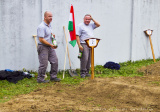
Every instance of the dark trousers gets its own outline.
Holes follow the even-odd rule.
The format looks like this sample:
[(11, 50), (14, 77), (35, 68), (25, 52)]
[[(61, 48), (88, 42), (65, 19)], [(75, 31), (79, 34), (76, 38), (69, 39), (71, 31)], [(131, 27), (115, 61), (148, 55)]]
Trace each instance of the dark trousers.
[(81, 44), (83, 48), (82, 57), (80, 59), (80, 73), (81, 71), (80, 75), (83, 76), (87, 75), (89, 73), (91, 61), (91, 52), (90, 54), (91, 51), (89, 47), (84, 43), (81, 43)]
[(44, 79), (46, 71), (48, 65), (48, 61), (50, 62), (51, 66), (50, 74), (50, 78), (54, 78), (57, 77), (58, 67), (58, 60), (55, 50), (48, 46), (42, 45), (38, 45), (38, 50), (37, 48), (38, 53), (39, 63), (40, 64), (39, 67), (37, 81), (44, 81)]

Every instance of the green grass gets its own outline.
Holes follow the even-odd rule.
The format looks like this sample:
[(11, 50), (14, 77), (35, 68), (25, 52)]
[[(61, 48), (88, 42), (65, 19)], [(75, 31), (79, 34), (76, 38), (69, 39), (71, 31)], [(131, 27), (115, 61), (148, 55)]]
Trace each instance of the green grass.
[[(99, 65), (95, 66), (95, 77), (111, 77), (124, 76), (128, 76), (132, 77), (137, 76), (142, 76), (143, 74), (144, 73), (140, 73), (136, 70), (138, 69), (142, 67), (142, 66), (146, 66), (154, 63), (152, 59), (150, 59), (146, 60), (136, 61), (132, 62), (130, 61), (122, 63), (119, 63), (121, 67), (120, 66), (120, 70), (118, 70), (104, 69), (105, 68), (101, 65)], [(155, 60), (158, 61), (159, 61), (159, 59)]]
[[(32, 77), (34, 78), (28, 79), (26, 78), (22, 80), (15, 84), (13, 83), (11, 83), (5, 80), (1, 80), (0, 83), (0, 103), (1, 103), (5, 102), (18, 95), (25, 94), (27, 94), (35, 90), (50, 86), (52, 86), (54, 82), (47, 83), (45, 84), (41, 83), (37, 83), (36, 78)], [(127, 76), (132, 76), (130, 77), (137, 76), (141, 76), (144, 74), (137, 72), (137, 69), (143, 66), (146, 66), (154, 63), (152, 59), (147, 59), (149, 60), (144, 60), (132, 62), (130, 61), (122, 63), (119, 63), (121, 67), (120, 70), (116, 70), (106, 69), (101, 65), (96, 65), (95, 68), (95, 77), (110, 77)], [(63, 79), (63, 71), (59, 71), (58, 76), (58, 77), (62, 79), (62, 81), (59, 83), (66, 84), (77, 85), (81, 82), (85, 81), (83, 80), (89, 80), (86, 78), (87, 79), (83, 79), (79, 77), (73, 77), (75, 78), (70, 77), (68, 70), (66, 70), (65, 73), (65, 78)], [(32, 71), (29, 71), (34, 74), (37, 76), (37, 73)], [(78, 69), (76, 70), (79, 75), (80, 71), (80, 70)], [(47, 79), (49, 79), (49, 73), (47, 73), (48, 77)], [(26, 71), (24, 68), (23, 71)], [(159, 59), (156, 60), (159, 61)]]

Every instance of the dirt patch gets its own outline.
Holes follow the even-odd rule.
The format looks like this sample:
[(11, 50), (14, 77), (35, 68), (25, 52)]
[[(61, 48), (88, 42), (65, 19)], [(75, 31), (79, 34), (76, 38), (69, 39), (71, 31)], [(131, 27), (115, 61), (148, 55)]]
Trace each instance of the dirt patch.
[(39, 89), (29, 94), (25, 95), (21, 95), (5, 103), (0, 105), (0, 112), (18, 112), (16, 111), (23, 112), (66, 112), (64, 111), (73, 112), (86, 112), (90, 111), (92, 112), (96, 111), (103, 112), (113, 112), (111, 111), (120, 112), (159, 112), (160, 110), (160, 62), (151, 65), (147, 67), (142, 67), (139, 71), (147, 74), (142, 77), (125, 77), (103, 78), (96, 78), (93, 80), (88, 80), (84, 82), (77, 86), (71, 85), (66, 85), (58, 83), (53, 83), (52, 87), (48, 87), (43, 89)]
[(154, 75), (155, 77), (155, 75), (160, 77), (160, 61), (158, 61), (158, 62), (153, 64), (146, 67), (144, 66), (140, 69), (139, 70), (139, 71), (144, 73), (146, 75)]

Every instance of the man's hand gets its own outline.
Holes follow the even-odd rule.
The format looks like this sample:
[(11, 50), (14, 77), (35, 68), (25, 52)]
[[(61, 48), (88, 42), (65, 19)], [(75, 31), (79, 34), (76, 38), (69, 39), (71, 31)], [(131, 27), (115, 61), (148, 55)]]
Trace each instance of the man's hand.
[(58, 46), (52, 45), (51, 44), (51, 48), (56, 49), (57, 47)]
[(83, 51), (83, 48), (80, 44), (79, 47), (80, 51)]
[(39, 40), (40, 42), (46, 45), (52, 47), (50, 48), (56, 49), (58, 47), (56, 46), (51, 44), (43, 38), (40, 37)]
[(81, 46), (79, 37), (80, 36), (76, 35), (76, 40), (80, 51), (83, 51), (83, 47)]
[(55, 38), (55, 34), (53, 34), (51, 33), (54, 38)]
[(91, 18), (91, 20), (95, 23), (96, 27), (99, 27), (100, 25), (97, 21), (93, 19), (91, 15), (89, 14)]
[(93, 20), (92, 16), (89, 14), (88, 15), (90, 16), (91, 20)]

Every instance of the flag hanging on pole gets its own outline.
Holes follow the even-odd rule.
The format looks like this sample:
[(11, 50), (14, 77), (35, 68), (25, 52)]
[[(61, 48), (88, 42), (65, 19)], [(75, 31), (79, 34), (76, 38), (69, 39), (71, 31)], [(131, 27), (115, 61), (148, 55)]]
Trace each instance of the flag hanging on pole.
[(71, 3), (70, 14), (69, 18), (68, 29), (70, 34), (69, 43), (74, 47), (76, 44), (76, 32), (75, 25), (74, 12), (73, 6)]

